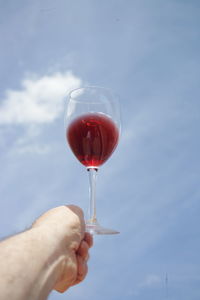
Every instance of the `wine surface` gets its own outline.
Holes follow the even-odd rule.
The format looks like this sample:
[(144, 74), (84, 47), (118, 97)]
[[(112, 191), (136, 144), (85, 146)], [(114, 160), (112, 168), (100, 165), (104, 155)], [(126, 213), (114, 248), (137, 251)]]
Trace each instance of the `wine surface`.
[(66, 132), (66, 137), (70, 146), (70, 147), (74, 154), (81, 163), (87, 167), (97, 167), (101, 165), (110, 157), (112, 153), (115, 149), (118, 143), (119, 133), (118, 129), (112, 119), (106, 115), (102, 113), (87, 113), (89, 114), (82, 115), (72, 121), (69, 125)]

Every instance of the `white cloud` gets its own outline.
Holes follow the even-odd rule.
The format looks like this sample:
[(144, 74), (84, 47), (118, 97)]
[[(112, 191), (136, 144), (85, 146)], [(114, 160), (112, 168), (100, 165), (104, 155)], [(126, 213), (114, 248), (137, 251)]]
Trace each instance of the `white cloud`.
[(27, 77), (23, 79), (21, 84), (22, 88), (19, 90), (14, 90), (10, 89), (5, 91), (5, 97), (2, 101), (2, 105), (0, 107), (0, 124), (29, 124), (33, 123), (37, 124), (46, 123), (52, 122), (57, 119), (63, 110), (64, 103), (64, 99), (69, 91), (80, 86), (82, 81), (77, 77), (70, 72), (60, 73), (62, 72), (57, 72), (50, 75), (40, 77), (33, 75)]
[[(43, 124), (47, 124), (51, 123), (61, 116), (63, 113), (66, 97), (70, 90), (78, 87), (82, 84), (82, 80), (69, 71), (64, 73), (60, 72), (55, 72), (50, 75), (40, 76), (40, 77), (34, 74), (28, 75), (23, 78), (21, 82), (21, 89), (16, 90), (12, 89), (5, 90), (5, 98), (1, 100), (0, 111), (0, 125), (24, 125), (24, 131), (19, 131), (15, 137), (14, 142), (10, 152), (12, 154), (45, 154), (49, 152), (52, 146), (47, 145), (43, 143), (41, 145), (40, 136), (43, 131)], [(2, 142), (0, 141), (0, 146), (6, 137), (6, 135), (2, 135)], [(3, 127), (1, 132), (4, 133)]]

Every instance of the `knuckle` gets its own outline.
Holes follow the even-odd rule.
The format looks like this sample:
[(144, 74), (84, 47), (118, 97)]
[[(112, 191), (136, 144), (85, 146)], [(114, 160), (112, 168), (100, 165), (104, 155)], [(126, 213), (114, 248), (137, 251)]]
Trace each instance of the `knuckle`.
[(74, 205), (68, 205), (66, 206), (70, 209), (76, 214), (80, 217), (83, 218), (84, 214), (82, 209), (78, 206)]

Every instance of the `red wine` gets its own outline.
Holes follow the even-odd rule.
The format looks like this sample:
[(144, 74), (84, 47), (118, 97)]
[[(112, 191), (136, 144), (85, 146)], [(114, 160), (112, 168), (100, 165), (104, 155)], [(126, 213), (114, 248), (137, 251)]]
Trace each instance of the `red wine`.
[(81, 163), (87, 167), (97, 167), (101, 165), (109, 158), (116, 147), (118, 142), (119, 134), (118, 129), (114, 123), (111, 118), (102, 113), (89, 113), (81, 116), (75, 119), (69, 124), (66, 134), (67, 139), (70, 146), (74, 154)]

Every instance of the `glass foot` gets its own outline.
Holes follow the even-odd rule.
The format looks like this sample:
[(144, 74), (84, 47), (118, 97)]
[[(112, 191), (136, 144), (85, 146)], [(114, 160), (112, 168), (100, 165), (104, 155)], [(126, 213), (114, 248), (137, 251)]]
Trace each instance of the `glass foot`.
[(118, 234), (121, 233), (117, 231), (112, 229), (105, 228), (101, 226), (97, 223), (87, 223), (86, 221), (86, 231), (93, 235), (95, 234), (100, 235), (107, 235), (114, 234)]

